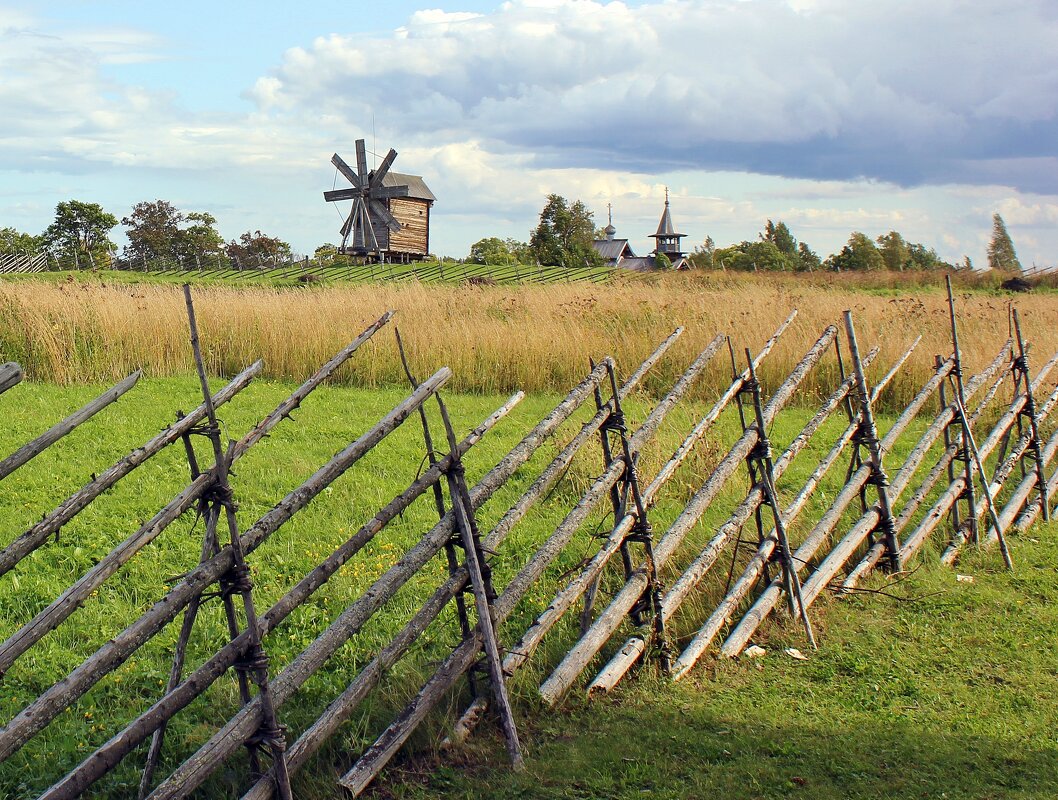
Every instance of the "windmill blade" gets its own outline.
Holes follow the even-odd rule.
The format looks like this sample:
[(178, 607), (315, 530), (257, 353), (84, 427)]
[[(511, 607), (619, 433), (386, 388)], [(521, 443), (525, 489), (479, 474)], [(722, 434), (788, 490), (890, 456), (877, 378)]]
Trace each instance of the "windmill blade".
[(359, 176), (359, 181), (356, 185), (360, 187), (366, 186), (368, 173), (367, 165), (365, 140), (359, 139), (355, 141), (357, 165)]
[(361, 188), (362, 185), (358, 176), (346, 162), (336, 153), (332, 155), (331, 163), (337, 168), (339, 172), (357, 188)]
[(371, 197), (380, 199), (402, 197), (408, 197), (411, 193), (408, 185), (401, 185), (399, 186), (393, 186), (376, 188), (372, 187), (370, 190)]
[(365, 227), (368, 223), (366, 221), (366, 213), (364, 205), (362, 201), (358, 201), (355, 205), (354, 213), (353, 236), (353, 249), (361, 252), (366, 250), (365, 241)]
[(345, 239), (347, 239), (352, 229), (356, 208), (355, 203), (353, 207), (350, 211), (349, 215), (345, 220), (340, 230), (343, 237), (343, 246), (345, 243)]
[(353, 199), (360, 196), (362, 190), (355, 188), (347, 188), (347, 189), (324, 191), (324, 197), (326, 201), (333, 202)]
[(371, 188), (381, 187), (384, 179), (397, 155), (397, 152), (391, 148), (381, 164), (371, 175), (369, 183)]
[(382, 222), (394, 233), (398, 232), (402, 229), (402, 225), (382, 202), (372, 199), (370, 203), (372, 213), (376, 218)]

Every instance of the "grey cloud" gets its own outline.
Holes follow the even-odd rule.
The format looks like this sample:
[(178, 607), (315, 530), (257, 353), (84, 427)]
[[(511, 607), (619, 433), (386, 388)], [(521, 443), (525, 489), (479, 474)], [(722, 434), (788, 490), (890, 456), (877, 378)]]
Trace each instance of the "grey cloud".
[[(916, 3), (882, 0), (868, 4), (824, 0), (811, 4), (767, 0), (646, 3), (636, 7), (583, 0), (514, 0), (488, 15), (437, 25), (412, 21), (393, 38), (331, 35), (294, 52), (253, 92), (262, 106), (337, 113), (363, 128), (372, 117), (393, 136), (443, 143), (469, 138), (534, 151), (540, 166), (622, 167), (652, 172), (670, 168), (731, 169), (818, 179), (872, 178), (907, 185), (941, 182), (1006, 182), (1020, 189), (1055, 192), (1043, 185), (1058, 165), (1058, 61), (1052, 44), (1058, 40), (1058, 19), (1046, 0), (1022, 0), (1000, 6), (981, 0)], [(1033, 169), (1018, 169), (1019, 159), (1033, 159)]]

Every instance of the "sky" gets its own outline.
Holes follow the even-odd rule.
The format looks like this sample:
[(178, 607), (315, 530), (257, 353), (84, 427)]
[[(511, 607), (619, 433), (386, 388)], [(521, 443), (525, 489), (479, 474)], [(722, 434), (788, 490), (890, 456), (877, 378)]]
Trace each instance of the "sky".
[(611, 205), (614, 225), (640, 255), (649, 251), (668, 187), (674, 221), (688, 251), (711, 236), (719, 246), (757, 238), (767, 219), (780, 220), (823, 257), (840, 249), (854, 229), (875, 237), (894, 229), (954, 262), (967, 256), (984, 267), (994, 212), (1002, 213), (1024, 266), (1058, 266), (1058, 4), (1051, 0), (871, 0), (641, 0), (633, 3), (584, 0), (391, 0), (387, 2), (141, 2), (72, 0), (0, 2), (0, 225), (38, 234), (52, 220), (56, 204), (69, 198), (98, 203), (121, 218), (139, 201), (165, 199), (184, 211), (208, 211), (227, 240), (253, 229), (288, 240), (299, 253), (340, 239), (341, 208), (323, 201), (322, 192), (344, 184), (329, 162), (334, 151), (352, 160), (356, 138), (379, 158), (392, 146), (399, 154), (393, 170), (422, 175), (438, 199), (432, 215), (431, 250), (459, 258), (486, 235), (527, 240), (549, 193), (584, 201), (601, 228)]

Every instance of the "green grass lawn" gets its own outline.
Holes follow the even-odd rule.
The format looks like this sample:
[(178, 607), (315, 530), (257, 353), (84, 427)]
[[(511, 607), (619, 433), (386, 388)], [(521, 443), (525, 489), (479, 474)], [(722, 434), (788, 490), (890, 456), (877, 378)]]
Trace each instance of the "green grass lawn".
[[(759, 636), (769, 653), (761, 660), (705, 665), (676, 687), (647, 667), (611, 697), (586, 704), (578, 688), (556, 713), (537, 708), (533, 690), (545, 672), (539, 665), (520, 671), (511, 683), (528, 751), (528, 772), (510, 776), (492, 725), (485, 724), (464, 754), (435, 761), (435, 748), (466, 692), (421, 730), (375, 791), (384, 796), (611, 797), (1048, 797), (1056, 795), (1058, 692), (1058, 551), (1053, 526), (1014, 541), (1017, 573), (1006, 575), (996, 552), (971, 555), (958, 569), (976, 581), (957, 584), (951, 571), (926, 566), (891, 590), (904, 600), (869, 594), (822, 605), (813, 613), (822, 649), (802, 663), (781, 653), (789, 645), (809, 652), (798, 629), (767, 624)], [(119, 402), (5, 481), (0, 498), (0, 539), (4, 545), (90, 478), (199, 401), (193, 378), (147, 379)], [(181, 449), (174, 446), (128, 477), (0, 582), (0, 636), (7, 637), (180, 490), (188, 479)], [(177, 522), (64, 624), (16, 663), (0, 684), (0, 713), (4, 721), (150, 606), (197, 558), (202, 526), (189, 516)], [(415, 477), (422, 458), (421, 432), (413, 418), (253, 554), (258, 610), (265, 609)], [(404, 391), (323, 387), (236, 466), (233, 481), (244, 529), (402, 398)], [(172, 626), (0, 767), (0, 797), (33, 797), (156, 698), (166, 677), (176, 626)], [(428, 495), (391, 526), (266, 640), (274, 674), (285, 665), (437, 519)], [(335, 773), (372, 741), (459, 637), (450, 609), (298, 781), (299, 798), (333, 797)], [(440, 559), (409, 585), (279, 713), (294, 735), (304, 729), (414, 611), (445, 573)], [(23, 384), (0, 397), (5, 417), (0, 449), (5, 454), (98, 393), (102, 387)], [(505, 544), (494, 565), (500, 588), (564, 515), (600, 468), (595, 450), (580, 457), (553, 495)], [(192, 753), (239, 704), (234, 682), (224, 677), (169, 728), (168, 767)], [(663, 532), (739, 430), (730, 412), (669, 489), (651, 518)], [(476, 480), (552, 407), (557, 397), (530, 397), (467, 457), (469, 479)], [(608, 524), (600, 511), (522, 604), (503, 636), (513, 642), (591, 545), (590, 532)], [(220, 412), (227, 434), (236, 439), (289, 393), (291, 385), (257, 381)], [(480, 514), (486, 531), (558, 449), (558, 441), (546, 446)], [(643, 456), (647, 475), (665, 458), (702, 409), (676, 410)], [(220, 606), (212, 602), (199, 619), (188, 662), (198, 664), (226, 639)], [(459, 432), (485, 418), (504, 398), (461, 394), (449, 398)], [(738, 475), (698, 528), (687, 552), (710, 535), (745, 490), (745, 475)], [(128, 797), (138, 780), (136, 757), (99, 785), (99, 797)], [(795, 488), (844, 423), (834, 419), (818, 444), (798, 459), (786, 485)], [(207, 784), (203, 797), (238, 796), (242, 757)], [(533, 663), (553, 665), (575, 637), (572, 623), (559, 626)], [(796, 408), (781, 417), (773, 433), (778, 445), (792, 438), (810, 412)], [(833, 480), (805, 516), (813, 519), (833, 493)], [(629, 403), (632, 419), (642, 417), (645, 399)], [(692, 619), (674, 625), (677, 636), (690, 633)]]
[(117, 270), (89, 270), (4, 274), (1, 279), (12, 281), (26, 280), (65, 281), (71, 278), (129, 284), (190, 284), (209, 286), (253, 286), (286, 287), (375, 282), (461, 283), (469, 281), (507, 285), (559, 283), (577, 281), (604, 283), (617, 271), (608, 267), (580, 268), (545, 267), (536, 265), (505, 265), (423, 261), (405, 264), (380, 264), (321, 266), (313, 265), (306, 268), (301, 265), (255, 269), (203, 269), (155, 271)]
[[(1006, 574), (994, 552), (971, 555), (958, 569), (976, 579), (960, 584), (946, 568), (924, 566), (893, 590), (900, 600), (874, 595), (831, 602), (813, 613), (821, 650), (811, 654), (798, 627), (769, 627), (759, 641), (768, 650), (764, 658), (705, 664), (683, 683), (672, 685), (650, 669), (610, 697), (590, 702), (572, 697), (562, 712), (539, 712), (523, 720), (529, 769), (516, 776), (503, 769), (503, 752), (494, 734), (461, 764), (446, 763), (433, 775), (418, 763), (390, 771), (394, 796), (585, 798), (974, 798), (1049, 798), (1058, 796), (1058, 549), (1053, 525), (1016, 540), (1017, 572)], [(783, 653), (792, 646), (810, 655), (807, 661), (796, 661)], [(394, 789), (398, 776), (418, 779), (410, 788)]]

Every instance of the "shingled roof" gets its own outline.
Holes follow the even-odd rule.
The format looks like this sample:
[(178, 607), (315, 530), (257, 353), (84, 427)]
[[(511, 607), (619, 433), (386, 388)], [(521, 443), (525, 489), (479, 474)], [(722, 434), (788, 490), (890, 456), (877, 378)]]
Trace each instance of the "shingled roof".
[(421, 176), (399, 173), (390, 171), (383, 177), (382, 186), (389, 187), (407, 185), (409, 190), (409, 197), (432, 202), (436, 201), (436, 197), (427, 186)]

